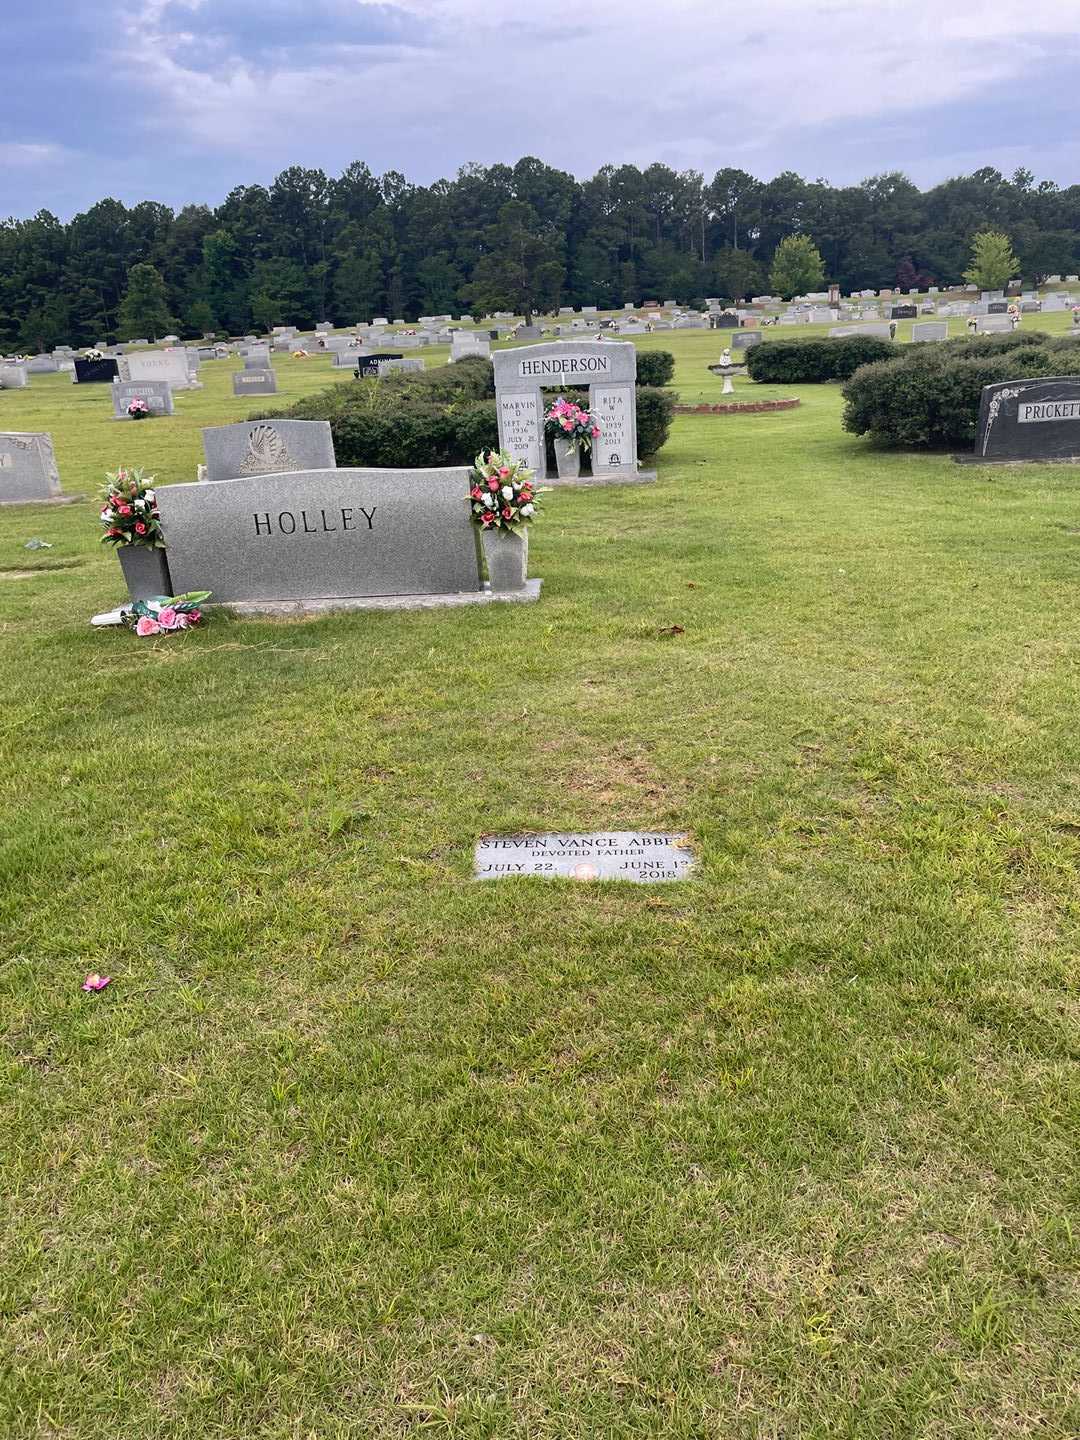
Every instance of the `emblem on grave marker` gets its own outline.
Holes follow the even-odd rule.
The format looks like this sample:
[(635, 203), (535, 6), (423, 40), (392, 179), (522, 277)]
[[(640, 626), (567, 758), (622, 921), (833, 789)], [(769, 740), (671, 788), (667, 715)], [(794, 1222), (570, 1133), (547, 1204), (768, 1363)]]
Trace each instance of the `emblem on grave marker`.
[(282, 438), (271, 424), (260, 424), (253, 427), (249, 437), (248, 452), (240, 466), (240, 475), (246, 477), (287, 472), (298, 468)]

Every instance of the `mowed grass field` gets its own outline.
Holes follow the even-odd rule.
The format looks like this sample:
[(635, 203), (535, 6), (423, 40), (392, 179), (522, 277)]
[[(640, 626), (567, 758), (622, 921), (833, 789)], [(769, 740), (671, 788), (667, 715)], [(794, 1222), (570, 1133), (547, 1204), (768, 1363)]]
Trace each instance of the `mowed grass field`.
[[(838, 389), (805, 386), (794, 412), (676, 419), (655, 486), (556, 492), (531, 537), (531, 571), (545, 580), (539, 605), (211, 625), (162, 643), (87, 625), (123, 597), (116, 560), (98, 544), (94, 504), (0, 510), (0, 946), (0, 1258), (0, 1434), (23, 1440), (388, 1440), (427, 1434), (469, 1440), (1072, 1437), (1080, 1430), (1076, 1068), (1080, 831), (1080, 468), (957, 466), (947, 457), (880, 452), (841, 432)], [(220, 361), (170, 421), (113, 423), (107, 391), (45, 376), (0, 397), (2, 428), (52, 431), (66, 490), (89, 493), (115, 463), (144, 464), (164, 482), (194, 478), (201, 426), (244, 416)], [(664, 888), (470, 880), (473, 844), (484, 832), (685, 828), (701, 859), (695, 879)], [(676, 353), (683, 399), (714, 398), (720, 336), (674, 331), (641, 341)], [(283, 400), (326, 383), (328, 360), (278, 361)], [(88, 970), (114, 976), (100, 996), (79, 990)]]

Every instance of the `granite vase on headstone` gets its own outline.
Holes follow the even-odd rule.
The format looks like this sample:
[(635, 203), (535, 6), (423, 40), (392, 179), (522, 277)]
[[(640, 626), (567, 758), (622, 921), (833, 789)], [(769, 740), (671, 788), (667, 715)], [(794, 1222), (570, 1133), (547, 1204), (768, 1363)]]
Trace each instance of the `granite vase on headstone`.
[(166, 550), (160, 548), (133, 544), (121, 544), (115, 548), (131, 600), (149, 599), (159, 596), (173, 596)]
[(480, 531), (489, 584), (493, 592), (500, 593), (522, 590), (526, 584), (528, 557), (528, 528), (523, 526), (519, 531), (508, 531), (491, 528)]

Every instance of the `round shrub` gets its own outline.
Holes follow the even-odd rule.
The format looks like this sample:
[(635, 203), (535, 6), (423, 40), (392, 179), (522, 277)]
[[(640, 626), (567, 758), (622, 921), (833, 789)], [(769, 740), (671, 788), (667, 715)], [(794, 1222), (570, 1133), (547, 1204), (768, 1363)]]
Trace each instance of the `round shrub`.
[[(1059, 342), (1033, 343), (1029, 338), (1018, 344), (1016, 335), (975, 337), (975, 341), (911, 347), (890, 361), (863, 366), (844, 386), (843, 427), (851, 433), (870, 436), (881, 444), (912, 446), (970, 446), (976, 437), (982, 387), (1007, 380), (1076, 373), (1080, 366), (1080, 346), (1062, 346)], [(987, 344), (999, 340), (1012, 343)], [(1072, 356), (1061, 353), (1072, 348)]]
[(636, 391), (637, 433), (638, 456), (642, 458), (654, 456), (667, 441), (674, 412), (675, 398), (673, 394), (663, 389), (639, 386)]
[(674, 355), (670, 352), (660, 350), (650, 351), (639, 350), (637, 357), (637, 378), (636, 382), (638, 386), (662, 387), (668, 385), (673, 378), (675, 365)]
[(750, 379), (766, 383), (813, 383), (848, 379), (860, 366), (888, 358), (896, 352), (892, 342), (879, 337), (858, 335), (834, 338), (814, 337), (771, 340), (751, 348), (745, 355)]

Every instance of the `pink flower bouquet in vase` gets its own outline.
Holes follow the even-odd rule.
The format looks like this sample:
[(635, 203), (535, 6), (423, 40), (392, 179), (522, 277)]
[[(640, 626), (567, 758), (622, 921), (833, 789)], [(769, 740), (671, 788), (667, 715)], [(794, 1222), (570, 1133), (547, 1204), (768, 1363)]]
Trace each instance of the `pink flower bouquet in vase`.
[(580, 474), (581, 452), (591, 450), (593, 441), (600, 436), (599, 422), (591, 412), (573, 401), (560, 396), (545, 413), (545, 434), (553, 439), (559, 478), (572, 480)]
[(468, 498), (473, 519), (479, 528), (491, 592), (500, 593), (523, 590), (526, 582), (528, 555), (528, 526), (534, 518), (540, 504), (532, 471), (503, 452), (482, 452), (475, 457)]
[(107, 476), (101, 495), (103, 502), (100, 519), (104, 532), (101, 537), (102, 543), (113, 546), (116, 550), (131, 599), (139, 600), (171, 593), (172, 588), (152, 477), (145, 476), (141, 469), (120, 468)]

